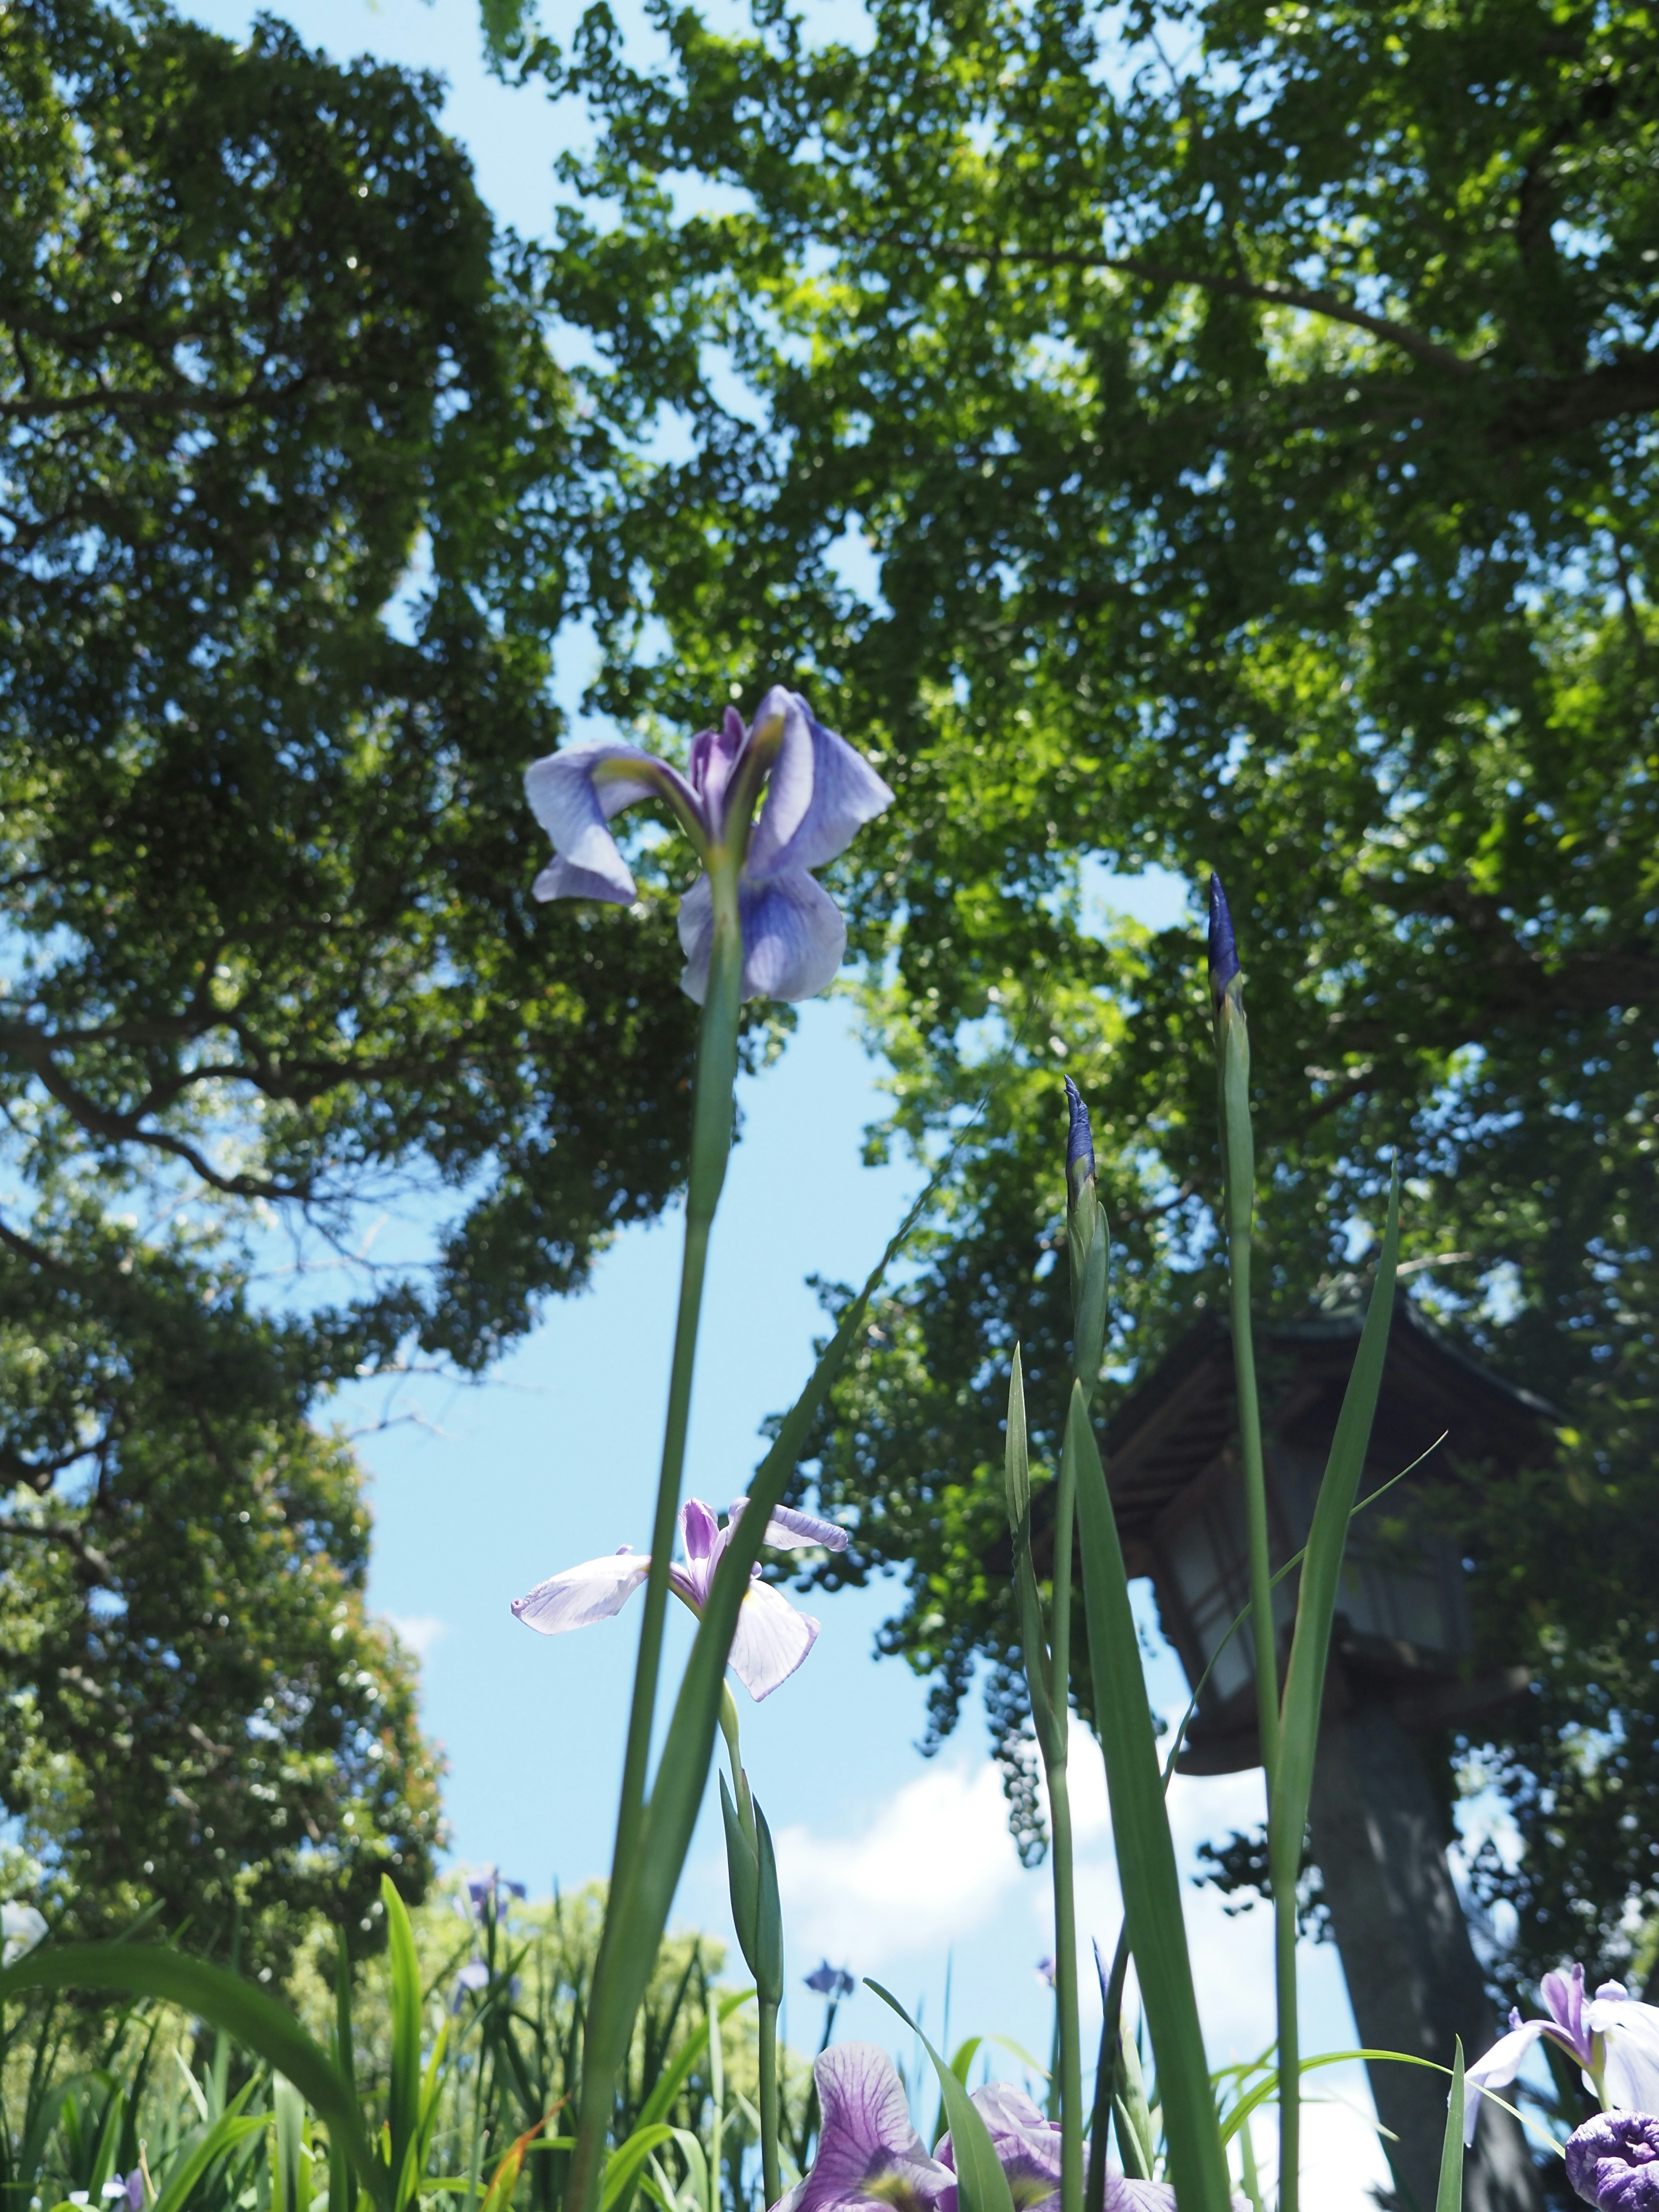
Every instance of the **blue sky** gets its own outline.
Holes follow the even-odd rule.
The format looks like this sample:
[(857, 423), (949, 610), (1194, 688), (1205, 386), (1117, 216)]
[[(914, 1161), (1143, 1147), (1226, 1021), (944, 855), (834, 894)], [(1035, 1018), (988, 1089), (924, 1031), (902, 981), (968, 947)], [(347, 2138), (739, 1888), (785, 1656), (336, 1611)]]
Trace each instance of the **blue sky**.
[[(416, 1386), (404, 1401), (419, 1418), (362, 1437), (377, 1516), (372, 1598), (422, 1655), (424, 1719), (449, 1758), (447, 1803), (456, 1860), (495, 1863), (539, 1893), (605, 1870), (635, 1627), (631, 1616), (551, 1642), (515, 1624), (507, 1601), (559, 1566), (647, 1540), (678, 1259), (678, 1218), (625, 1233), (598, 1266), (590, 1291), (559, 1304), (483, 1387)], [(949, 1966), (952, 2034), (995, 2031), (1046, 2052), (1050, 2004), (1034, 1964), (1051, 1946), (1047, 1874), (1018, 1868), (976, 1708), (939, 1759), (921, 1758), (925, 1687), (896, 1662), (875, 1660), (872, 1639), (901, 1595), (892, 1584), (817, 1601), (823, 1632), (806, 1666), (763, 1707), (743, 1703), (746, 1763), (778, 1840), (793, 1984), (824, 1954), (890, 1981), (939, 2028)], [(744, 1086), (744, 1128), (716, 1229), (686, 1488), (720, 1506), (744, 1490), (763, 1417), (788, 1403), (807, 1372), (818, 1314), (806, 1277), (860, 1278), (879, 1251), (916, 1182), (913, 1169), (860, 1165), (860, 1132), (880, 1109), (877, 1079), (842, 1002), (810, 1005), (781, 1061)], [(482, 69), (472, 0), (304, 0), (276, 11), (339, 59), (363, 53), (440, 70), (449, 80), (445, 123), (471, 150), (482, 189), (501, 217), (527, 234), (544, 228), (552, 198), (550, 161), (574, 124), (533, 91), (509, 91)], [(1226, 1920), (1212, 1892), (1190, 1895), (1206, 2024), (1216, 2062), (1256, 2053), (1271, 2037), (1269, 1929), (1261, 1913)], [(1307, 2186), (1328, 2212), (1358, 2212), (1384, 2168), (1367, 2126), (1364, 2076), (1345, 2068), (1310, 2118)], [(1076, 1753), (1081, 1928), (1111, 1941), (1118, 1921), (1109, 1823), (1097, 1760)], [(1172, 1808), (1182, 1851), (1260, 1818), (1257, 1777), (1177, 1782)], [(1334, 1950), (1306, 1954), (1306, 2048), (1350, 2049), (1356, 2039)], [(717, 1824), (706, 1814), (689, 1861), (678, 1917), (730, 1937)], [(1165, 926), (1187, 911), (1184, 886), (1156, 876), (1093, 886), (1121, 909)], [(245, 37), (254, 11), (239, 0), (200, 0), (187, 11), (230, 36)], [(892, 2041), (878, 2002), (862, 1990), (842, 2015), (845, 2032)], [(1153, 1663), (1154, 1697), (1169, 1707), (1184, 1694), (1168, 1650)], [(816, 2033), (816, 2005), (802, 1991), (798, 2040)], [(378, 1409), (368, 1399), (340, 1408), (354, 1426)], [(856, 34), (857, 10), (841, 0), (836, 28)], [(580, 689), (580, 647), (568, 657), (569, 689)], [(669, 1672), (690, 1638), (676, 1620)]]

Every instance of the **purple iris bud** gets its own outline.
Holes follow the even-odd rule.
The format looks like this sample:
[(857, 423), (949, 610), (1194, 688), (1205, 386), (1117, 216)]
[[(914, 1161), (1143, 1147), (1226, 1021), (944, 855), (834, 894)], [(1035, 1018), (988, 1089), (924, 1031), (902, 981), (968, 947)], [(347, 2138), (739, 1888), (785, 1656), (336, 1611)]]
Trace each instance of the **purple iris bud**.
[(1577, 2197), (1607, 2212), (1659, 2212), (1659, 2118), (1642, 2112), (1606, 2112), (1593, 2118), (1576, 2130), (1565, 2147), (1566, 2175)]
[[(762, 1580), (757, 1565), (741, 1606), (728, 1662), (757, 1702), (769, 1694), (801, 1665), (816, 1639), (821, 1626)], [(558, 1573), (511, 1604), (514, 1615), (544, 1635), (557, 1635), (614, 1614), (647, 1577), (651, 1560), (625, 1547), (609, 1558), (591, 1561)], [(680, 1510), (679, 1530), (685, 1559), (670, 1567), (670, 1585), (694, 1613), (701, 1613), (721, 1559), (749, 1501), (735, 1499), (723, 1529), (712, 1507), (693, 1498)], [(847, 1532), (814, 1516), (779, 1506), (769, 1519), (764, 1542), (771, 1549), (794, 1551), (813, 1548), (846, 1549)]]
[(831, 1966), (826, 1959), (817, 1968), (804, 1978), (805, 1987), (836, 2002), (851, 1995), (855, 1988), (854, 1979), (848, 1970)]
[(1095, 1180), (1097, 1169), (1088, 1107), (1074, 1082), (1068, 1075), (1064, 1079), (1070, 1116), (1066, 1155), (1067, 1185), (1073, 1206), (1079, 1202), (1085, 1184)]
[(1218, 1014), (1228, 987), (1240, 972), (1232, 921), (1223, 883), (1218, 874), (1212, 872), (1209, 886), (1208, 963), (1212, 1000)]
[(1515, 2080), (1530, 2049), (1540, 2037), (1547, 2037), (1581, 2066), (1588, 2082), (1605, 2104), (1630, 2112), (1659, 2112), (1659, 2008), (1631, 1999), (1622, 1984), (1610, 1981), (1599, 1985), (1593, 1998), (1585, 1998), (1583, 1968), (1576, 1963), (1569, 1971), (1546, 1974), (1540, 1986), (1547, 2016), (1524, 2021), (1512, 2010), (1508, 2032), (1467, 2071), (1466, 2142), (1473, 2140), (1482, 2088), (1502, 2088)]
[(636, 887), (608, 825), (626, 807), (653, 796), (666, 803), (698, 850), (706, 871), (679, 904), (678, 931), (686, 961), (681, 986), (700, 1004), (707, 994), (714, 926), (712, 887), (706, 870), (738, 828), (729, 810), (734, 792), (745, 793), (745, 807), (762, 781), (765, 791), (743, 853), (738, 887), (744, 995), (799, 1000), (816, 995), (834, 978), (845, 951), (846, 927), (838, 908), (811, 873), (840, 855), (858, 830), (891, 803), (893, 792), (845, 740), (817, 722), (801, 696), (775, 685), (763, 696), (751, 726), (728, 708), (720, 730), (703, 731), (693, 740), (686, 774), (619, 738), (585, 739), (532, 763), (525, 779), (531, 807), (551, 839), (556, 855), (532, 886), (536, 898), (581, 897), (627, 904)]

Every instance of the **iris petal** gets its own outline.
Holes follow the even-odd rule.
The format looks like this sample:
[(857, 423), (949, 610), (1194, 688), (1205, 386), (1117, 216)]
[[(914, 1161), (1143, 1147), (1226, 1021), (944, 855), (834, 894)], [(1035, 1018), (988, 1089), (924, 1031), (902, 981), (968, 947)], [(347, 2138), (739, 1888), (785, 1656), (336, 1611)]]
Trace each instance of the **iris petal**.
[(757, 1702), (767, 1697), (801, 1665), (819, 1633), (820, 1622), (795, 1607), (776, 1590), (759, 1579), (752, 1580), (741, 1604), (728, 1663)]
[[(833, 981), (845, 951), (847, 926), (836, 903), (809, 874), (794, 872), (756, 884), (744, 877), (739, 884), (740, 922), (744, 947), (742, 994), (797, 1000), (815, 996)], [(713, 936), (712, 886), (704, 874), (681, 901), (677, 925), (686, 963), (680, 982), (689, 996), (701, 1006), (707, 994)]]
[(800, 696), (774, 686), (757, 708), (753, 722), (757, 728), (774, 713), (781, 713), (784, 728), (744, 863), (745, 873), (758, 883), (822, 866), (844, 851), (860, 827), (891, 804), (893, 792), (851, 745), (817, 721)]
[(819, 2150), (813, 2168), (796, 2203), (796, 2212), (832, 2212), (832, 2208), (885, 2203), (910, 2208), (938, 2203), (947, 2192), (954, 2197), (955, 2176), (927, 2154), (909, 2119), (908, 2100), (888, 2054), (869, 2043), (850, 2042), (822, 2052), (815, 2066), (822, 2115)]
[(694, 836), (703, 834), (698, 803), (682, 775), (656, 757), (622, 740), (601, 738), (580, 741), (532, 763), (525, 776), (526, 795), (538, 820), (550, 836), (557, 859), (540, 873), (532, 889), (539, 900), (579, 896), (627, 904), (635, 896), (635, 881), (607, 825), (624, 808), (652, 795), (665, 799)]
[(1484, 2087), (1500, 2088), (1513, 2081), (1533, 2045), (1552, 2023), (1534, 2019), (1508, 2032), (1466, 2071), (1465, 2143), (1472, 2142)]
[(744, 952), (743, 994), (799, 1001), (818, 994), (834, 980), (846, 950), (846, 922), (834, 901), (810, 875), (801, 872), (776, 876), (763, 884), (739, 886)]
[(565, 1632), (613, 1615), (647, 1577), (650, 1564), (648, 1557), (625, 1552), (574, 1566), (541, 1583), (526, 1595), (511, 1601), (514, 1615), (540, 1633), (550, 1636)]
[[(787, 1507), (775, 1507), (769, 1520), (764, 1542), (769, 1549), (789, 1550), (821, 1547), (839, 1551), (846, 1549), (848, 1540), (846, 1531), (836, 1525)], [(735, 1525), (748, 1505), (748, 1498), (742, 1498), (732, 1502), (728, 1518), (728, 1525)]]

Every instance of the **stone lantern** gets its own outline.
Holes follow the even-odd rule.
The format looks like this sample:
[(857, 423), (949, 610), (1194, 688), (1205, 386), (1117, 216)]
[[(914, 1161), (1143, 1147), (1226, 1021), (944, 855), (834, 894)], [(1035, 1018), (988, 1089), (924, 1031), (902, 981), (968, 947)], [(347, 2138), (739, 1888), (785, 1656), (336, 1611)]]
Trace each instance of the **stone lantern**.
[[(1446, 1857), (1443, 1799), (1425, 1760), (1424, 1733), (1469, 1727), (1527, 1689), (1524, 1668), (1477, 1670), (1463, 1565), (1455, 1547), (1425, 1523), (1412, 1536), (1415, 1483), (1453, 1469), (1498, 1483), (1552, 1454), (1555, 1419), (1547, 1405), (1452, 1350), (1401, 1301), (1397, 1304), (1361, 1497), (1429, 1451), (1421, 1477), (1406, 1476), (1371, 1517), (1355, 1520), (1337, 1612), (1310, 1818), (1311, 1841), (1363, 2045), (1449, 2063), (1456, 2034), (1472, 2057), (1497, 2032)], [(1243, 1493), (1237, 1455), (1232, 1348), (1225, 1322), (1209, 1314), (1188, 1333), (1121, 1407), (1104, 1436), (1109, 1483), (1130, 1574), (1152, 1577), (1162, 1625), (1195, 1684), (1249, 1597)], [(1258, 1345), (1273, 1565), (1302, 1547), (1362, 1327), (1358, 1308), (1333, 1310), (1266, 1333)], [(1421, 2207), (1433, 2204), (1446, 2107), (1443, 2079), (1416, 2067), (1376, 2063), (1369, 2071), (1397, 2179)], [(1247, 1626), (1219, 1654), (1180, 1764), (1182, 1772), (1212, 1776), (1258, 1765), (1252, 1641)], [(1536, 2212), (1542, 2193), (1518, 2126), (1494, 2108), (1484, 2116), (1463, 2200), (1470, 2212)], [(1281, 1671), (1293, 1612), (1293, 1576), (1277, 1592)]]

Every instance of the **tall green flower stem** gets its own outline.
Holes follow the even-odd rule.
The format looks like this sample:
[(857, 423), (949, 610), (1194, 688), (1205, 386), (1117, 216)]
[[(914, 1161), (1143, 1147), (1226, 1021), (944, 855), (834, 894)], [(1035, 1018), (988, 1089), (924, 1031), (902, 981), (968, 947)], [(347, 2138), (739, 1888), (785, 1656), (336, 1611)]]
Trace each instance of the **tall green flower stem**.
[(659, 1683), (676, 1518), (678, 1509), (708, 1243), (732, 1143), (743, 957), (738, 882), (749, 823), (745, 814), (730, 848), (709, 856), (714, 934), (708, 984), (702, 1012), (694, 1097), (684, 1252), (666, 1417), (605, 1923), (596, 1963), (585, 2039), (582, 2087), (570, 2182), (573, 2212), (589, 2212), (597, 2203), (618, 2070), (626, 2052), (637, 2000), (631, 1976), (619, 1970), (618, 1948), (642, 1854), (647, 1778)]
[(733, 1923), (746, 1963), (756, 1978), (758, 2013), (758, 2086), (764, 2202), (770, 2207), (782, 2195), (778, 2081), (778, 2020), (782, 1995), (782, 1929), (775, 1852), (766, 1820), (754, 1800), (742, 1761), (737, 1709), (728, 1686), (722, 1686), (720, 1719), (732, 1774), (732, 1790), (721, 1781), (721, 1798), (727, 1850), (729, 1886)]
[[(1211, 877), (1209, 975), (1214, 1018), (1231, 1319), (1245, 1502), (1251, 1622), (1260, 1740), (1268, 1810), (1269, 1848), (1282, 1817), (1278, 1785), (1281, 1747), (1281, 1717), (1265, 1466), (1251, 1321), (1250, 1277), (1254, 1215), (1255, 1152), (1249, 1101), (1249, 1038), (1231, 919), (1219, 878)], [(1296, 1892), (1293, 1880), (1285, 1893), (1273, 1890), (1275, 1978), (1279, 2078), (1280, 2212), (1297, 2212), (1300, 2128)], [(1294, 1856), (1299, 1867), (1302, 1839), (1298, 1831)]]
[(1055, 2067), (1061, 2136), (1061, 2212), (1083, 2212), (1081, 2063), (1074, 1892), (1074, 1858), (1067, 1771), (1071, 1587), (1076, 1492), (1074, 1466), (1064, 1458), (1055, 1494), (1054, 1556), (1050, 1632), (1045, 1634), (1042, 1602), (1031, 1554), (1029, 1460), (1020, 1355), (1016, 1346), (1010, 1385), (1006, 1447), (1007, 1504), (1014, 1553), (1020, 1632), (1033, 1722), (1048, 1788), (1054, 1906)]

